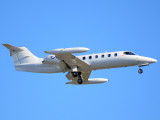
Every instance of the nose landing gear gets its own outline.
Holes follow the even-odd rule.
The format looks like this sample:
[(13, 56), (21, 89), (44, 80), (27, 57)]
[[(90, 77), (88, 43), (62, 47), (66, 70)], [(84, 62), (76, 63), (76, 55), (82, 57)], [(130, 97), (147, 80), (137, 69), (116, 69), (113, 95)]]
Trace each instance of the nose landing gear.
[(141, 74), (143, 73), (143, 69), (139, 68), (138, 73)]

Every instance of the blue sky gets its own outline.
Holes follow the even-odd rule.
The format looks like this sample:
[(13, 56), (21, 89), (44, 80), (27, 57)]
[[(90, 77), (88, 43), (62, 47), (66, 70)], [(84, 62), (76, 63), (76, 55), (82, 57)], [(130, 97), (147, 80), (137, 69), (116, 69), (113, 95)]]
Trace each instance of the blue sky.
[[(133, 1), (125, 0), (114, 0), (110, 1), (106, 0), (83, 0), (79, 1), (71, 0), (66, 1), (62, 0), (56, 1), (50, 0), (26, 0), (28, 1), (17, 0), (13, 1), (9, 0), (0, 0), (0, 43), (8, 43), (17, 46), (25, 46), (38, 57), (44, 57), (47, 55), (43, 51), (57, 48), (70, 47), (87, 47), (91, 49), (90, 51), (84, 54), (105, 52), (106, 51), (112, 51), (129, 50), (141, 55), (154, 58), (159, 61), (160, 56), (159, 52), (160, 52), (159, 42), (160, 38), (160, 1), (156, 0), (131, 0)], [(68, 81), (63, 73), (55, 74), (43, 74), (20, 72), (15, 71), (13, 62), (6, 48), (0, 45), (0, 60), (1, 58), (0, 67), (1, 65), (0, 74), (0, 120), (61, 120), (83, 120), (87, 119), (98, 120), (118, 120), (160, 120), (160, 93), (160, 78), (159, 73), (160, 63), (153, 64), (148, 67), (144, 67), (144, 74), (140, 75), (138, 73), (138, 67), (132, 67), (93, 71), (90, 77), (93, 78), (108, 78), (110, 81), (104, 84), (77, 86), (64, 84)]]

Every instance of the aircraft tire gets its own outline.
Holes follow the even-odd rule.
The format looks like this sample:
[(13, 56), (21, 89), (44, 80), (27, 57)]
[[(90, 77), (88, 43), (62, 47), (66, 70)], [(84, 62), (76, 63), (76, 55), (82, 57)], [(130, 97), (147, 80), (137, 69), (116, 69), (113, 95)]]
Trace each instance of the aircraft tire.
[(140, 68), (138, 71), (139, 74), (142, 74), (143, 72), (144, 71)]
[(83, 83), (82, 79), (78, 79), (77, 81), (80, 85), (81, 84)]
[(76, 72), (72, 72), (73, 77), (77, 77), (78, 75), (78, 73)]

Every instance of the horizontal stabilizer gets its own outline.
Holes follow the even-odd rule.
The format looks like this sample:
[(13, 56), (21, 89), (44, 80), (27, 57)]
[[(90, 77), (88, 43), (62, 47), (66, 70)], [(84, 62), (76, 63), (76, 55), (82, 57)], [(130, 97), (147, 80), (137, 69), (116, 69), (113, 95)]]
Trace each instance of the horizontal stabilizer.
[(11, 51), (23, 51), (23, 49), (19, 48), (9, 44), (1, 44), (10, 50)]

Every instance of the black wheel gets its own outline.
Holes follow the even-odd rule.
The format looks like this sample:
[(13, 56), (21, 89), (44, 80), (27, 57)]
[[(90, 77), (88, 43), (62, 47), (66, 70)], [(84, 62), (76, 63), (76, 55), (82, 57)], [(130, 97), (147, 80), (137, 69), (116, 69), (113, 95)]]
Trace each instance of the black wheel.
[(78, 72), (78, 78), (77, 82), (80, 84), (82, 84), (83, 81), (81, 76), (81, 72)]
[(72, 72), (73, 77), (77, 77), (78, 75), (78, 73), (76, 72)]
[(140, 68), (138, 71), (139, 74), (142, 74), (143, 72), (144, 71)]
[(80, 84), (82, 84), (83, 80), (82, 82), (82, 79), (79, 79), (79, 77), (77, 82)]

